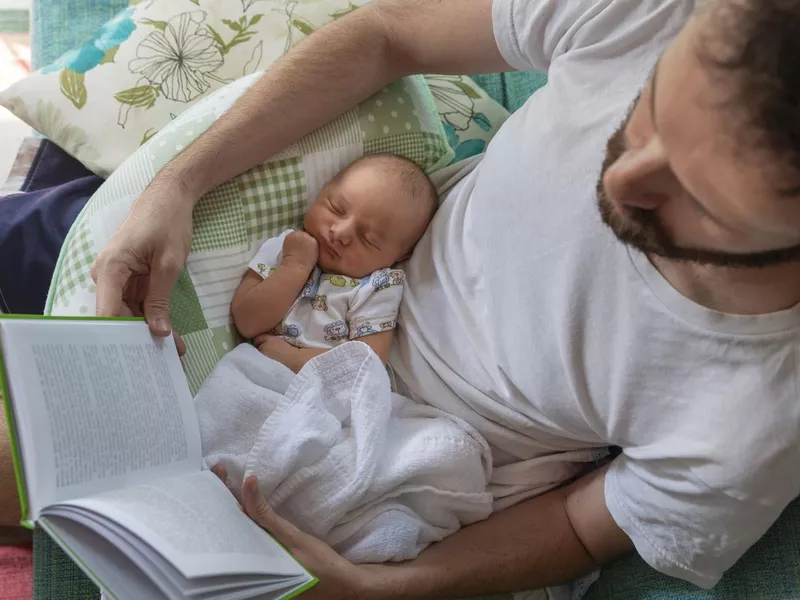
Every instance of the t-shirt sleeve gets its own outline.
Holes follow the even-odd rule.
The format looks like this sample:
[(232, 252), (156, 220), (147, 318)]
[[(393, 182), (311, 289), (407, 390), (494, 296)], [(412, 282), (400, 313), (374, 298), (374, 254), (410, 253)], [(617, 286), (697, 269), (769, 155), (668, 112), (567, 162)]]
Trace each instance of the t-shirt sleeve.
[(264, 242), (249, 263), (248, 268), (258, 274), (265, 280), (280, 264), (282, 259), (282, 251), (284, 240), (294, 230), (288, 229), (276, 237), (271, 238)]
[(636, 47), (642, 47), (645, 41), (657, 36), (671, 19), (686, 21), (697, 3), (692, 0), (493, 0), (492, 9), (493, 29), (498, 48), (508, 64), (518, 70), (548, 71), (552, 63), (561, 55), (597, 46), (597, 57), (618, 57)]
[(383, 269), (372, 274), (369, 279), (362, 282), (351, 301), (347, 317), (351, 341), (373, 334), (394, 329), (405, 283), (405, 273), (398, 269)]
[[(790, 486), (778, 482), (768, 490), (743, 487), (715, 489), (708, 486), (694, 475), (691, 467), (679, 459), (635, 459), (623, 453), (612, 464), (605, 478), (605, 500), (612, 517), (632, 540), (640, 556), (655, 569), (665, 574), (686, 580), (702, 588), (710, 589), (772, 525), (796, 495)], [(738, 469), (746, 470), (748, 465), (740, 465)]]

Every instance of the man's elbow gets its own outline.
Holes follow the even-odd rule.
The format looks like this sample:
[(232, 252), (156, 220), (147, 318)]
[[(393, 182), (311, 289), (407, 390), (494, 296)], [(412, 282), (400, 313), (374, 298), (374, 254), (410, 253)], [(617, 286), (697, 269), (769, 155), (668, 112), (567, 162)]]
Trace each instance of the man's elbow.
[(363, 13), (373, 20), (373, 30), (379, 33), (380, 42), (375, 46), (379, 49), (382, 59), (382, 71), (389, 75), (390, 80), (422, 72), (414, 51), (414, 45), (405, 32), (410, 15), (416, 8), (415, 3), (408, 0), (378, 0), (365, 8)]
[(599, 566), (634, 550), (633, 542), (614, 520), (606, 505), (604, 485), (606, 474), (611, 464), (610, 463), (582, 477), (564, 489), (564, 512), (576, 539), (581, 545), (590, 559)]

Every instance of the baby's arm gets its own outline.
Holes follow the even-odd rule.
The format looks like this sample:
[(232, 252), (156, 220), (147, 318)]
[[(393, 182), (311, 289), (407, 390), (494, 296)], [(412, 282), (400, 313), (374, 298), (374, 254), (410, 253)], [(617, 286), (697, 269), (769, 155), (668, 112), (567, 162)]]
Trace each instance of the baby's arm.
[(247, 338), (253, 338), (274, 328), (289, 311), (308, 279), (318, 259), (318, 246), (316, 240), (304, 232), (295, 232), (287, 236), (283, 245), (282, 260), (274, 272), (265, 279), (250, 269), (244, 276), (233, 298), (232, 311), (234, 322), (241, 335)]
[[(282, 363), (296, 373), (300, 371), (305, 364), (312, 359), (330, 350), (329, 349), (298, 348), (286, 342), (283, 338), (268, 335), (258, 336), (254, 342), (259, 351), (272, 359)], [(358, 339), (371, 347), (385, 365), (388, 361), (393, 335), (393, 330), (391, 330), (363, 337)]]
[(358, 340), (370, 346), (384, 364), (388, 363), (394, 333), (394, 329), (378, 333), (377, 333), (362, 337)]

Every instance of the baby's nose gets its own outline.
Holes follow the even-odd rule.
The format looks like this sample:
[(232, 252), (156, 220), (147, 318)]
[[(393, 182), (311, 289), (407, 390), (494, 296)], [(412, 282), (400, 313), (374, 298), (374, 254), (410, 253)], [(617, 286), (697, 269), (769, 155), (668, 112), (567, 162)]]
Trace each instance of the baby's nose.
[(351, 242), (352, 238), (352, 226), (347, 222), (341, 222), (334, 225), (331, 230), (333, 241), (345, 246)]

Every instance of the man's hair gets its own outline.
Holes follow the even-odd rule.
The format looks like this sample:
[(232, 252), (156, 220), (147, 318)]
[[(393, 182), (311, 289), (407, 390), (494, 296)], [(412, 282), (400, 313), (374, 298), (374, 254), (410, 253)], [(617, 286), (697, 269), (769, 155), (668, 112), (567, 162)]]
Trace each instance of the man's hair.
[(706, 11), (710, 26), (700, 46), (699, 55), (702, 62), (709, 67), (711, 76), (723, 76), (733, 84), (734, 94), (723, 105), (734, 109), (731, 113), (734, 131), (743, 147), (765, 150), (769, 159), (791, 183), (782, 191), (787, 195), (800, 195), (800, 0), (709, 0), (702, 10)]
[(427, 212), (427, 223), (432, 219), (438, 207), (438, 193), (433, 183), (423, 170), (413, 161), (402, 156), (388, 153), (377, 153), (363, 156), (352, 163), (337, 175), (337, 179), (350, 169), (358, 165), (363, 165), (372, 163), (384, 168), (393, 175), (397, 176), (401, 184), (413, 197), (421, 202)]

